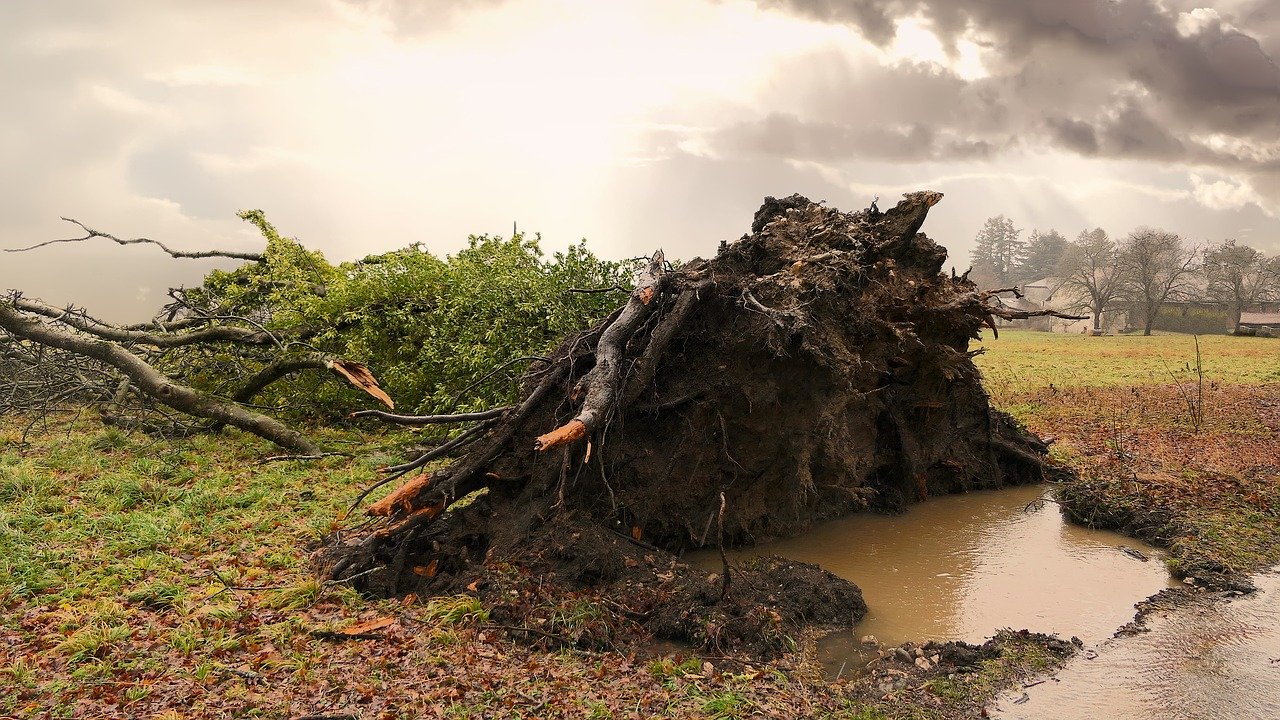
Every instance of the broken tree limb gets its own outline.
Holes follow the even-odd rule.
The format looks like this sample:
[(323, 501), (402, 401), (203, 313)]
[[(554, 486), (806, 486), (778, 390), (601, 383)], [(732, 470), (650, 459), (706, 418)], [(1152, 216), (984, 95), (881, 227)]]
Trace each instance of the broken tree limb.
[(299, 432), (270, 417), (228, 402), (220, 401), (167, 377), (141, 358), (115, 343), (100, 339), (87, 338), (47, 325), (34, 317), (24, 314), (9, 302), (0, 302), (0, 327), (17, 337), (95, 360), (119, 370), (142, 392), (164, 405), (190, 415), (226, 424), (259, 436), (295, 453), (308, 455), (319, 454), (323, 450)]
[(574, 442), (587, 436), (587, 428), (584, 422), (576, 418), (538, 437), (534, 443), (534, 449), (540, 452), (568, 443)]
[(376, 503), (368, 507), (365, 511), (367, 515), (386, 517), (393, 515), (397, 511), (405, 512), (412, 510), (413, 501), (419, 493), (423, 492), (431, 480), (431, 473), (424, 473), (404, 484)]
[[(273, 383), (299, 371), (311, 369), (327, 369), (356, 388), (385, 403), (390, 401), (365, 368), (364, 373), (368, 376), (377, 392), (372, 392), (366, 384), (354, 382), (347, 373), (337, 370), (340, 364), (365, 366), (335, 358), (323, 353), (308, 353), (300, 355), (280, 358), (268, 364), (241, 386), (231, 397), (234, 402), (245, 404), (250, 403), (256, 395)], [(208, 428), (214, 433), (224, 427), (226, 423), (216, 422)]]
[(13, 249), (5, 249), (5, 252), (24, 252), (55, 244), (83, 242), (96, 237), (110, 240), (120, 245), (149, 244), (157, 246), (172, 257), (193, 259), (210, 258), (223, 258), (236, 259), (260, 263), (265, 257), (260, 253), (215, 250), (191, 251), (174, 250), (158, 241), (147, 238), (121, 239), (112, 234), (95, 230), (72, 218), (63, 217), (62, 220), (79, 226), (86, 234), (81, 237), (46, 241), (29, 247)]
[(382, 389), (374, 376), (365, 365), (349, 360), (337, 358), (332, 358), (326, 363), (326, 367), (345, 379), (352, 385), (380, 401), (390, 409), (394, 409), (395, 405), (393, 401)]
[(596, 364), (582, 380), (586, 391), (581, 408), (575, 417), (563, 425), (537, 438), (533, 448), (540, 452), (580, 439), (597, 429), (613, 410), (620, 388), (623, 368), (622, 361), (626, 344), (636, 330), (653, 311), (652, 300), (661, 287), (664, 277), (664, 253), (660, 250), (653, 255), (644, 271), (637, 278), (636, 287), (623, 311), (602, 333), (596, 347)]
[(705, 294), (714, 291), (715, 284), (714, 280), (707, 279), (699, 282), (681, 292), (672, 309), (662, 317), (658, 324), (650, 334), (649, 342), (640, 356), (631, 367), (621, 401), (624, 406), (632, 404), (650, 383), (667, 348), (698, 302), (702, 300)]
[(322, 353), (308, 353), (300, 355), (281, 358), (271, 362), (254, 375), (232, 394), (231, 399), (240, 403), (248, 403), (269, 385), (294, 373), (309, 369), (327, 369), (333, 358)]

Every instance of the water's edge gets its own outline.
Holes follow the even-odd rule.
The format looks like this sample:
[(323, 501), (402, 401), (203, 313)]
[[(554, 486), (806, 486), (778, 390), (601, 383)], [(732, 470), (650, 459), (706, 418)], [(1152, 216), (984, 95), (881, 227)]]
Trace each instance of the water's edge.
[(1080, 655), (1033, 687), (1019, 688), (999, 696), (989, 709), (990, 716), (1014, 720), (1113, 718), (1121, 720), (1157, 717), (1191, 720), (1226, 718), (1280, 718), (1280, 567), (1253, 577), (1258, 591), (1240, 597), (1238, 593), (1190, 592), (1167, 598), (1152, 598), (1152, 606), (1138, 621), (1140, 631), (1115, 637)]
[[(1003, 627), (1057, 634), (1065, 639), (1076, 635), (1088, 644), (1099, 643), (1132, 618), (1134, 604), (1176, 583), (1168, 575), (1158, 549), (1116, 533), (1085, 528), (1065, 522), (1056, 504), (1036, 502), (1049, 490), (1044, 486), (1026, 486), (940, 497), (912, 507), (898, 516), (859, 514), (822, 524), (802, 536), (731, 552), (734, 564), (768, 554), (816, 564), (859, 585), (870, 609), (867, 617), (850, 632), (831, 633), (818, 645), (821, 662), (832, 668), (866, 659), (869, 650), (860, 640), (871, 634), (884, 646), (908, 641), (953, 640), (980, 643)], [(719, 569), (718, 554), (692, 553), (685, 559), (711, 572)]]

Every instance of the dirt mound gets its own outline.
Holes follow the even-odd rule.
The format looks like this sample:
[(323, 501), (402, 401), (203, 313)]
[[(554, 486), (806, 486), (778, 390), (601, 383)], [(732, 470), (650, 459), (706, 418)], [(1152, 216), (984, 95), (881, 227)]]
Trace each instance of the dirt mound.
[[(657, 254), (627, 304), (590, 330), (564, 340), (546, 365), (527, 375), (524, 401), (478, 428), (472, 448), (450, 467), (414, 480), (372, 509), (387, 518), (384, 526), (334, 547), (328, 557), (335, 577), (353, 577), (373, 592), (446, 592), (463, 587), (495, 563), (513, 563), (570, 583), (615, 589), (660, 634), (714, 643), (764, 630), (763, 622), (841, 624), (860, 618), (858, 589), (815, 568), (779, 561), (732, 572), (729, 593), (670, 556), (696, 547), (742, 544), (798, 533), (816, 521), (859, 510), (899, 508), (932, 495), (1042, 480), (1044, 446), (990, 406), (967, 346), (983, 325), (1014, 314), (965, 278), (940, 274), (947, 252), (918, 230), (939, 193), (912, 193), (893, 210), (844, 213), (797, 196), (767, 200), (754, 217), (751, 234), (722, 247), (716, 257), (668, 268)], [(716, 619), (758, 612), (763, 619), (733, 627)], [(484, 496), (462, 509), (449, 510), (457, 500), (483, 489)]]

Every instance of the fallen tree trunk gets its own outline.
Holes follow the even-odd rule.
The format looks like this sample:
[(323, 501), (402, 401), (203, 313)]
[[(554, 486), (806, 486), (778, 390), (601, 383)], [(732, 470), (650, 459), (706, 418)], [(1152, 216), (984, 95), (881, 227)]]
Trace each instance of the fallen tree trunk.
[(45, 325), (33, 318), (24, 315), (12, 305), (0, 302), (0, 327), (18, 337), (95, 360), (118, 370), (148, 396), (167, 406), (184, 413), (241, 429), (267, 439), (286, 449), (302, 454), (313, 455), (321, 452), (318, 446), (299, 432), (270, 417), (235, 404), (218, 400), (172, 380), (139, 357), (120, 346), (106, 340), (83, 337)]
[[(624, 307), (588, 331), (565, 339), (544, 365), (526, 374), (523, 401), (469, 432), (485, 433), (459, 461), (409, 481), (369, 511), (385, 519), (364, 535), (342, 539), (323, 555), (330, 573), (377, 593), (452, 591), (477, 582), (496, 563), (512, 563), (571, 582), (626, 585), (633, 597), (645, 586), (684, 614), (651, 613), (650, 626), (663, 634), (696, 637), (710, 620), (688, 608), (735, 602), (748, 604), (720, 617), (752, 616), (767, 596), (805, 621), (857, 617), (857, 590), (797, 564), (778, 563), (700, 588), (702, 576), (681, 565), (660, 572), (652, 549), (674, 553), (705, 545), (742, 544), (797, 533), (818, 520), (869, 508), (892, 509), (938, 494), (1041, 480), (1043, 446), (990, 406), (967, 347), (982, 327), (1015, 314), (965, 278), (940, 274), (947, 251), (918, 231), (939, 193), (913, 193), (889, 212), (842, 213), (796, 196), (767, 200), (755, 216), (751, 235), (723, 247), (717, 256), (668, 270), (657, 252)], [(458, 510), (450, 507), (479, 491), (487, 493)], [(759, 623), (738, 628), (739, 636), (762, 630)]]
[[(227, 401), (189, 386), (157, 369), (141, 351), (124, 343), (137, 344), (145, 348), (164, 348), (212, 342), (225, 342), (258, 345), (279, 342), (269, 333), (232, 326), (214, 326), (173, 335), (139, 330), (125, 330), (94, 319), (79, 311), (58, 309), (14, 294), (0, 301), (0, 370), (4, 370), (8, 396), (3, 406), (28, 411), (49, 410), (65, 398), (108, 400), (104, 387), (116, 386), (111, 398), (117, 400), (133, 389), (149, 400), (208, 423), (191, 431), (217, 431), (228, 425), (255, 434), (299, 455), (316, 456), (322, 449), (306, 436), (276, 419), (245, 406), (254, 396), (276, 381), (302, 370), (325, 369), (393, 409), (394, 405), (365, 365), (315, 352), (281, 357), (269, 363), (247, 380)], [(123, 417), (103, 408), (102, 417), (107, 424), (162, 434), (172, 434), (173, 429), (152, 419)], [(58, 351), (55, 362), (39, 362), (30, 348)], [(29, 368), (36, 381), (25, 381), (19, 375)]]

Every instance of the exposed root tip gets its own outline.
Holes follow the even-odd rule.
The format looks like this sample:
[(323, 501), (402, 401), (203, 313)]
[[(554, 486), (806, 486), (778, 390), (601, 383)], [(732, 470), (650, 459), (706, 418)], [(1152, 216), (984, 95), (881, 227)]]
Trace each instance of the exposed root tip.
[(535, 439), (534, 446), (535, 451), (542, 452), (558, 446), (584, 438), (586, 434), (586, 426), (582, 421), (575, 419)]

